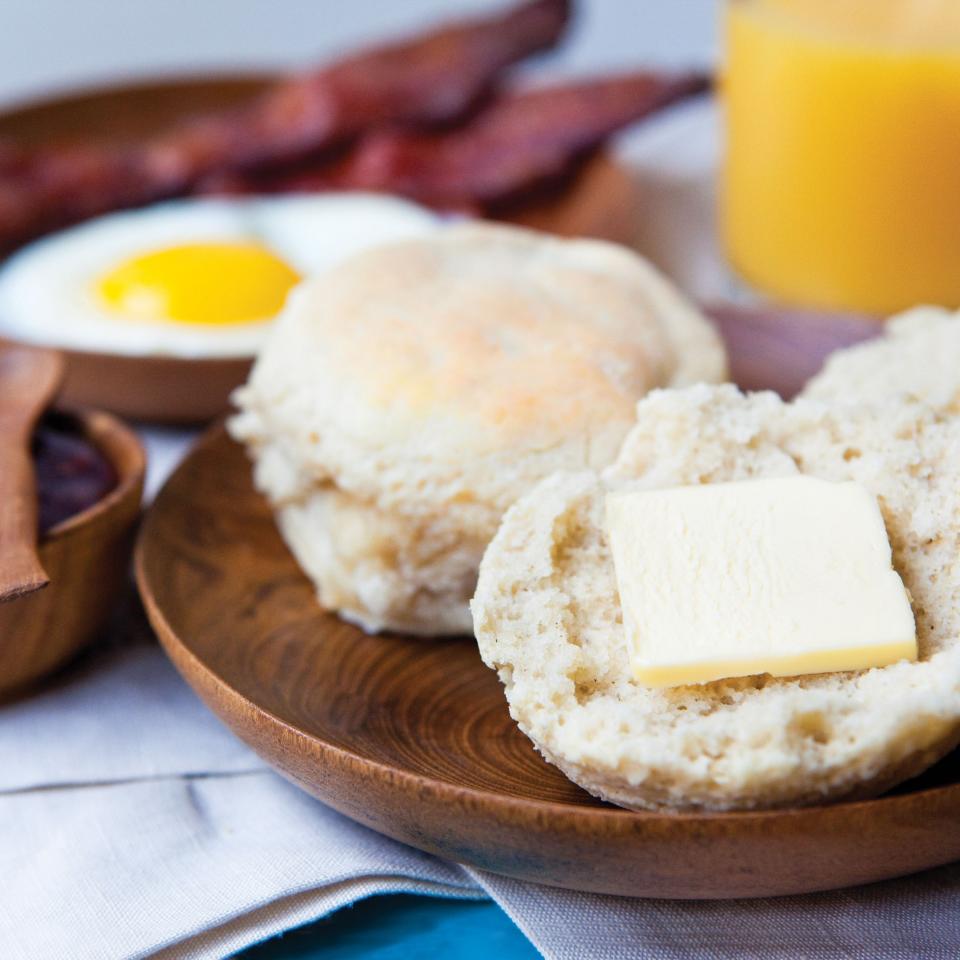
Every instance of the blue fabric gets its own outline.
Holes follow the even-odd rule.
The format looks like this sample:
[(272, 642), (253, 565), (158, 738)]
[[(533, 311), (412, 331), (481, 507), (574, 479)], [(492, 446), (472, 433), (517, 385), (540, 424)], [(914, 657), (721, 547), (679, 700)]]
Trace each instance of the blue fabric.
[(408, 960), (488, 960), (491, 956), (501, 960), (535, 960), (539, 955), (496, 904), (489, 902), (464, 901), (409, 895), (374, 896), (320, 921), (284, 934), (237, 954), (243, 960)]

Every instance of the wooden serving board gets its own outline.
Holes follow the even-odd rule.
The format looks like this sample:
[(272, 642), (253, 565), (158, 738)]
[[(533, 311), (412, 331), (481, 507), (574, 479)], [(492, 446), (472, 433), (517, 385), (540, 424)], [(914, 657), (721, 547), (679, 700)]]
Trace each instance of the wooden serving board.
[[(482, 663), (472, 640), (369, 636), (319, 609), (311, 586), (283, 545), (265, 502), (251, 487), (250, 468), (242, 451), (218, 426), (206, 435), (162, 491), (144, 525), (137, 551), (136, 576), (151, 621), (172, 661), (216, 714), (281, 773), (334, 808), (379, 832), (443, 857), (521, 879), (587, 891), (657, 898), (733, 898), (799, 893), (842, 887), (910, 873), (960, 858), (960, 759), (955, 755), (891, 795), (869, 801), (760, 813), (675, 815), (633, 813), (603, 804), (582, 791), (539, 757), (510, 719), (498, 679)], [(770, 317), (724, 311), (722, 325), (735, 369), (754, 386), (770, 386), (790, 393), (797, 385), (796, 370), (813, 370), (830, 348), (865, 335), (870, 328), (852, 321), (819, 321), (799, 329), (796, 315)]]

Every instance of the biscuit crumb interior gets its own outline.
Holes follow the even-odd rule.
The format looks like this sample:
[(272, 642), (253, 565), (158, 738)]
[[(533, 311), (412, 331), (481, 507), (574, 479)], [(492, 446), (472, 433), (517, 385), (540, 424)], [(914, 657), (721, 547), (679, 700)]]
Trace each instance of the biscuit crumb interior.
[[(614, 464), (606, 470), (553, 474), (511, 508), (483, 561), (472, 614), (484, 662), (500, 673), (513, 716), (545, 757), (593, 794), (635, 809), (720, 810), (779, 807), (874, 795), (921, 771), (957, 744), (960, 725), (960, 421), (919, 402), (828, 407), (810, 399), (787, 404), (770, 392), (744, 396), (735, 387), (698, 385), (684, 390), (656, 391), (638, 404), (638, 419)], [(921, 659), (859, 672), (775, 678), (765, 675), (662, 690), (646, 688), (631, 678), (612, 561), (603, 529), (604, 492), (800, 474), (859, 482), (878, 497), (898, 570), (912, 596)]]

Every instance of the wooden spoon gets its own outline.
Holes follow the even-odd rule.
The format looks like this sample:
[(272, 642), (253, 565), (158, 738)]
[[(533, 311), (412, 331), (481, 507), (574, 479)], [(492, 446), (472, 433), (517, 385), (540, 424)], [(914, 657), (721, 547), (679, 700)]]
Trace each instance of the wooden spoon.
[(31, 438), (36, 422), (55, 396), (63, 375), (63, 356), (53, 351), (16, 345), (0, 346), (0, 602), (15, 599), (46, 586), (50, 581), (38, 558), (37, 495), (31, 452)]

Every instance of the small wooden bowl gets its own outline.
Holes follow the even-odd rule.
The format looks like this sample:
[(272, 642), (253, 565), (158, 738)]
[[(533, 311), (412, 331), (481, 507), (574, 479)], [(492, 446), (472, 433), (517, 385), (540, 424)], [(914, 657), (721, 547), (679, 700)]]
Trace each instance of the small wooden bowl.
[(125, 583), (142, 494), (145, 464), (145, 454), (135, 434), (118, 420), (102, 411), (73, 413), (88, 440), (96, 446), (114, 466), (118, 479), (116, 487), (96, 504), (55, 526), (40, 543), (40, 559), (51, 580), (50, 585), (36, 593), (0, 605), (0, 697), (23, 688), (63, 664), (87, 645), (104, 625), (119, 590)]
[[(30, 144), (83, 140), (122, 141), (142, 137), (190, 115), (237, 105), (262, 91), (275, 78), (268, 74), (185, 77), (112, 86), (32, 103), (0, 114), (0, 138)], [(231, 391), (246, 380), (251, 358), (188, 359), (173, 357), (128, 357), (115, 354), (67, 350), (67, 375), (60, 395), (66, 404), (102, 408), (132, 419), (166, 423), (203, 423), (226, 411)], [(587, 163), (566, 189), (507, 207), (497, 218), (557, 234), (591, 236), (627, 243), (634, 241), (638, 195), (630, 174), (606, 157), (600, 156)]]

